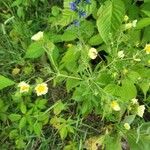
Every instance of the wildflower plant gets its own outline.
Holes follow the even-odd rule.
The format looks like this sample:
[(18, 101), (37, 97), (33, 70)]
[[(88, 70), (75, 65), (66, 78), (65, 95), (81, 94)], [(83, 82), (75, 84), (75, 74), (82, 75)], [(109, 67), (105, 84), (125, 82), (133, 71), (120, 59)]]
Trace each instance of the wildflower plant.
[[(26, 148), (45, 149), (69, 149), (73, 150), (86, 148), (95, 150), (100, 149), (112, 150), (115, 149), (119, 150), (129, 147), (134, 150), (140, 150), (142, 149), (149, 150), (150, 146), (149, 141), (149, 117), (150, 69), (150, 58), (149, 13), (147, 9), (149, 5), (147, 1), (139, 7), (134, 3), (129, 2), (122, 0), (64, 0), (63, 7), (59, 6), (53, 6), (50, 13), (48, 8), (46, 14), (41, 14), (41, 9), (37, 13), (41, 18), (35, 19), (33, 15), (32, 21), (27, 21), (29, 16), (24, 15), (25, 19), (24, 22), (28, 26), (24, 28), (29, 31), (26, 37), (18, 32), (25, 26), (20, 26), (20, 28), (16, 25), (20, 30), (13, 29), (10, 34), (13, 45), (18, 45), (24, 50), (16, 64), (11, 68), (12, 72), (5, 75), (0, 75), (0, 90), (3, 92), (0, 100), (0, 119), (4, 130), (1, 136), (4, 137), (7, 135), (8, 142), (15, 148), (20, 149)], [(14, 2), (18, 13), (24, 12), (31, 5), (27, 4), (18, 12), (18, 8), (22, 5), (17, 1)], [(41, 6), (41, 2), (31, 1), (32, 5)], [(48, 6), (49, 2), (45, 0), (45, 5)], [(19, 68), (19, 70), (12, 70), (15, 68)], [(138, 7), (141, 11), (136, 11)], [(35, 21), (42, 18), (43, 20)], [(4, 146), (6, 142), (4, 138)]]

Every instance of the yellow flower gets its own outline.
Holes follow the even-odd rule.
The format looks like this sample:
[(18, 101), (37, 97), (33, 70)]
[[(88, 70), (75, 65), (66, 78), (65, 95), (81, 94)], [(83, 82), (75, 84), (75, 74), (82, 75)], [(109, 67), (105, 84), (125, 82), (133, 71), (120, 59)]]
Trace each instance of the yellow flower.
[(91, 59), (95, 59), (97, 57), (98, 53), (96, 49), (94, 48), (90, 48), (89, 53), (88, 51), (88, 55)]
[(112, 101), (111, 104), (111, 108), (115, 111), (120, 111), (121, 108), (120, 107), (118, 103), (116, 102), (118, 101)]
[(44, 32), (40, 31), (31, 37), (31, 40), (35, 41), (39, 41), (39, 40), (43, 39), (43, 33)]
[(120, 59), (124, 58), (125, 54), (124, 55), (124, 51), (119, 51), (118, 54), (118, 58), (122, 58)]
[(150, 55), (150, 44), (146, 44), (145, 48), (144, 49), (148, 55), (149, 53)]
[(40, 83), (42, 84), (38, 84), (35, 88), (35, 89), (37, 96), (45, 95), (48, 91), (48, 87), (46, 83)]
[(125, 123), (124, 126), (124, 127), (126, 130), (130, 130), (131, 127), (130, 127), (129, 123)]
[(140, 105), (139, 107), (138, 105), (137, 111), (137, 115), (141, 117), (143, 117), (144, 112), (145, 110), (145, 106), (144, 105)]
[(23, 81), (19, 83), (18, 86), (20, 89), (20, 93), (28, 92), (29, 90), (29, 86), (30, 88), (29, 84), (28, 84)]

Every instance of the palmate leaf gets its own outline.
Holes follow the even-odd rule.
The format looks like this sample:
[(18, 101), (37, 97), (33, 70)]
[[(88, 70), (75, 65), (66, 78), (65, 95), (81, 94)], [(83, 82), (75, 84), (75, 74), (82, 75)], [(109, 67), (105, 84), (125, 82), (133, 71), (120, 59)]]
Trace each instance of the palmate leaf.
[(109, 0), (105, 2), (100, 8), (98, 12), (98, 16), (97, 23), (98, 30), (101, 36), (105, 43), (108, 43), (109, 41), (110, 34), (112, 34), (113, 35), (119, 28), (120, 27), (124, 17), (125, 13), (125, 8), (124, 3), (120, 0), (113, 0), (111, 1)]

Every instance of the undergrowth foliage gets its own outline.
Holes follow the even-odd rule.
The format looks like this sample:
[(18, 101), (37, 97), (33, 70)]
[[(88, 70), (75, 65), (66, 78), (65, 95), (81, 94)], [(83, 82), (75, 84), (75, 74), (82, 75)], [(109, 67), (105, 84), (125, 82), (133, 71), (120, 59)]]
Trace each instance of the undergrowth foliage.
[(66, 0), (62, 1), (34, 0), (29, 1), (27, 0), (9, 0), (0, 2), (1, 7), (0, 10), (1, 25), (0, 64), (1, 69), (0, 78), (0, 127), (1, 149), (44, 149), (85, 150), (96, 150), (100, 149), (105, 150), (150, 150), (150, 53), (150, 1), (118, 0)]

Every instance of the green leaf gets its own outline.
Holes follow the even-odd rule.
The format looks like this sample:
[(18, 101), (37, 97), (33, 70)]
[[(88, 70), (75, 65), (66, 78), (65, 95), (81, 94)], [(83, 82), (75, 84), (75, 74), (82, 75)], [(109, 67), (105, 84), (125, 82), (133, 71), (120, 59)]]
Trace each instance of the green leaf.
[(26, 105), (22, 102), (20, 106), (20, 109), (23, 114), (25, 114), (27, 110)]
[(117, 30), (119, 29), (124, 18), (125, 12), (125, 8), (124, 3), (120, 0), (111, 0), (113, 1), (107, 0), (100, 8), (98, 12), (98, 16), (97, 23), (98, 30), (101, 36), (105, 43), (108, 43), (110, 39), (109, 39), (110, 34), (114, 35)]
[(101, 34), (97, 34), (93, 36), (92, 36), (88, 42), (91, 46), (95, 46), (99, 45), (103, 43), (103, 40), (101, 36), (99, 35)]
[(67, 92), (69, 92), (74, 88), (79, 85), (81, 81), (74, 79), (68, 78), (66, 82), (66, 86)]
[(72, 22), (77, 18), (77, 16), (76, 12), (75, 12), (71, 10), (70, 11), (70, 7), (69, 9), (65, 9), (62, 11), (62, 15), (60, 15), (60, 19), (58, 20), (57, 21), (56, 25), (66, 26), (70, 24)]
[(134, 71), (130, 71), (127, 75), (127, 76), (129, 79), (130, 80), (134, 83), (135, 83), (139, 80), (137, 79), (140, 78), (140, 74), (139, 73)]
[(44, 52), (43, 43), (39, 41), (40, 42), (35, 42), (31, 44), (28, 48), (26, 53), (25, 58), (33, 58), (31, 59), (37, 58), (43, 55)]
[(61, 64), (60, 69), (65, 68), (69, 71), (72, 72), (76, 72), (76, 71), (78, 67), (78, 60), (80, 56), (80, 52), (78, 48), (79, 47), (73, 46), (69, 48), (66, 52), (64, 56), (61, 61)]
[(121, 138), (117, 135), (112, 137), (110, 136), (106, 136), (105, 139), (105, 147), (106, 145), (105, 149), (108, 150), (122, 150), (121, 145)]
[(80, 85), (82, 86), (77, 87), (73, 93), (72, 99), (73, 99), (77, 101), (83, 101), (84, 99), (83, 100), (82, 96), (85, 91), (85, 86)]
[(96, 7), (96, 1), (94, 0), (90, 0), (90, 4), (85, 5), (86, 18), (87, 17), (90, 15), (95, 11)]
[(115, 94), (119, 92), (117, 91), (120, 91), (120, 87), (118, 85), (114, 84), (109, 84), (104, 88), (105, 92), (106, 92), (113, 95), (117, 95)]
[(44, 109), (46, 106), (47, 100), (45, 99), (40, 99), (36, 100), (36, 106), (41, 109)]
[(149, 17), (150, 17), (150, 0), (148, 3), (144, 3), (141, 7), (141, 12), (142, 12)]
[(127, 123), (131, 124), (134, 120), (136, 116), (137, 115), (128, 115), (130, 116), (125, 116), (125, 119), (121, 122), (126, 123)]
[(1, 75), (0, 76), (0, 90), (12, 85), (16, 83), (15, 82)]
[(149, 150), (150, 148), (150, 141), (149, 143), (150, 139), (150, 135), (141, 135), (143, 134), (139, 135), (139, 140), (138, 138), (138, 134), (135, 132), (131, 132), (131, 131), (127, 133), (127, 139), (131, 150), (143, 150), (141, 149), (145, 150)]
[(81, 36), (85, 39), (83, 40), (85, 40), (90, 38), (94, 33), (95, 26), (93, 22), (85, 20), (82, 22), (81, 23), (79, 27), (80, 34), (78, 35)]
[(54, 6), (53, 5), (52, 10), (51, 12), (53, 16), (58, 16), (60, 12), (60, 8), (58, 6)]
[(73, 28), (69, 29), (65, 30), (65, 31), (62, 36), (62, 40), (65, 41), (72, 41), (76, 39), (78, 37), (77, 32), (77, 28), (73, 27), (75, 28), (71, 27)]
[(60, 135), (62, 140), (66, 138), (68, 133), (68, 131), (66, 127), (65, 126), (61, 126), (63, 127), (59, 130)]
[(23, 7), (18, 7), (17, 12), (18, 17), (23, 18), (24, 18), (24, 14), (25, 16), (24, 12)]
[(11, 130), (9, 134), (9, 138), (12, 139), (17, 138), (19, 136), (18, 131), (17, 129), (13, 129), (15, 130)]
[(53, 105), (55, 105), (54, 110), (54, 114), (57, 115), (61, 113), (61, 111), (65, 109), (65, 107), (66, 109), (65, 104), (64, 105), (60, 99), (56, 104)]
[(40, 123), (35, 123), (34, 126), (34, 131), (36, 135), (40, 137), (42, 130), (42, 124)]
[(120, 96), (122, 100), (123, 99), (125, 101), (130, 101), (131, 99), (136, 97), (137, 93), (136, 87), (135, 86), (132, 81), (128, 80), (123, 80), (122, 83), (121, 89), (119, 93), (118, 92), (118, 96)]
[(128, 13), (130, 15), (128, 15), (131, 20), (133, 20), (137, 18), (138, 16), (139, 18), (139, 7), (135, 5), (130, 4), (129, 6)]
[(145, 98), (146, 96), (146, 95), (149, 89), (150, 85), (149, 81), (143, 81), (142, 83), (138, 84), (142, 90), (144, 94)]
[(150, 25), (150, 18), (143, 18), (137, 22), (137, 25), (135, 29), (141, 29), (145, 27)]
[(26, 121), (26, 117), (22, 117), (19, 123), (19, 129), (21, 129), (25, 127), (27, 119)]
[(12, 122), (20, 120), (21, 116), (22, 115), (16, 114), (11, 114), (10, 113), (9, 118)]

